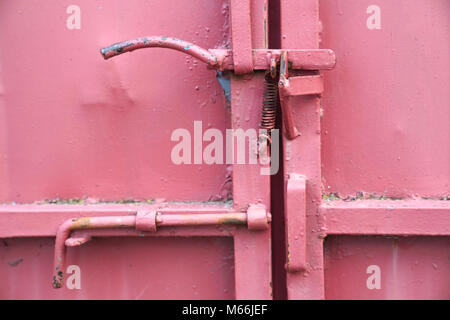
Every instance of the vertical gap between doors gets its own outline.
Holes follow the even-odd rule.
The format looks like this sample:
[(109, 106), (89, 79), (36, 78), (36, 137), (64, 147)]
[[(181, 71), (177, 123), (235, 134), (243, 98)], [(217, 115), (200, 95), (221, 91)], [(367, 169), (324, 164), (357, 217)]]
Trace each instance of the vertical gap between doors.
[[(283, 150), (282, 140), (280, 135), (279, 142), (280, 162), (280, 166), (277, 174), (271, 176), (270, 186), (271, 190), (272, 235), (272, 273), (273, 299), (278, 300), (282, 300), (287, 299), (287, 289), (285, 265), (286, 258), (285, 239), (284, 208), (284, 187)], [(280, 10), (280, 0), (269, 0), (268, 22), (269, 26), (268, 30), (269, 48), (274, 49), (279, 49), (281, 45)], [(278, 107), (276, 119), (276, 129), (279, 129), (281, 134), (281, 111)]]

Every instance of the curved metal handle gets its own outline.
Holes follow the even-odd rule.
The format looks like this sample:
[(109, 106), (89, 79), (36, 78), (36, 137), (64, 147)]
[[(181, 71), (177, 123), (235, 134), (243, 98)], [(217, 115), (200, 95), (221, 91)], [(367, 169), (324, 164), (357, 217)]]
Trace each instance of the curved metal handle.
[(173, 49), (190, 55), (206, 63), (211, 67), (215, 67), (219, 65), (218, 58), (211, 52), (192, 43), (175, 38), (163, 36), (152, 36), (148, 37), (144, 37), (131, 40), (123, 41), (101, 49), (100, 51), (105, 60), (126, 52), (130, 52), (137, 49), (159, 47)]

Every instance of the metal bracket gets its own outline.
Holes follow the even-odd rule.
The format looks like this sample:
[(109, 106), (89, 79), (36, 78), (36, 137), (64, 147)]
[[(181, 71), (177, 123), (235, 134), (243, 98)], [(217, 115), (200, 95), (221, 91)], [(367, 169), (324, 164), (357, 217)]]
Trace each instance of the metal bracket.
[(251, 15), (251, 0), (230, 0), (231, 33), (231, 39), (233, 51), (234, 70), (235, 74), (247, 74), (253, 72), (252, 42)]

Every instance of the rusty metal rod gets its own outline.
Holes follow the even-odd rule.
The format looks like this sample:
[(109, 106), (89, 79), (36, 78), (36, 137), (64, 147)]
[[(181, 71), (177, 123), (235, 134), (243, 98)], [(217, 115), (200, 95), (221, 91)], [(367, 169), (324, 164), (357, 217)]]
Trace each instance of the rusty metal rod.
[(187, 226), (210, 225), (232, 224), (245, 225), (247, 222), (247, 214), (245, 213), (235, 212), (237, 213), (213, 214), (200, 214), (178, 215), (157, 215), (156, 220), (157, 226)]
[(117, 216), (115, 217), (87, 217), (70, 219), (65, 221), (58, 229), (56, 234), (55, 245), (54, 263), (52, 283), (54, 288), (61, 288), (63, 283), (65, 267), (65, 263), (66, 241), (69, 237), (71, 232), (75, 230), (90, 229), (125, 228), (134, 227), (136, 224), (136, 216)]
[[(137, 49), (157, 47), (173, 49), (190, 55), (205, 63), (212, 68), (222, 70), (234, 70), (233, 51), (228, 49), (212, 49), (208, 50), (186, 41), (172, 37), (158, 36), (149, 36), (121, 42), (102, 49), (100, 51), (105, 60), (126, 52), (130, 52)], [(293, 69), (312, 70), (328, 70), (334, 68), (336, 61), (335, 53), (331, 50), (327, 49), (290, 49), (289, 54), (290, 67)], [(276, 62), (280, 61), (282, 50), (272, 49), (252, 49), (253, 70), (266, 70), (270, 68), (272, 59)]]

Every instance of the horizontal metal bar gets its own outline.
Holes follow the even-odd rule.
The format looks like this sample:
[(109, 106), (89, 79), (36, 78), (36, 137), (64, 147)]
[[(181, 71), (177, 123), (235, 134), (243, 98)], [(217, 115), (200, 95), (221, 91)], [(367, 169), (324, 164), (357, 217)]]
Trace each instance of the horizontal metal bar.
[(320, 211), (324, 216), (326, 220), (326, 229), (325, 233), (331, 235), (398, 235), (411, 236), (415, 235), (420, 236), (450, 236), (450, 201), (428, 200), (362, 200), (353, 202), (337, 201), (328, 201), (323, 203), (320, 208)]
[[(288, 54), (289, 66), (290, 69), (305, 70), (330, 70), (334, 68), (336, 63), (336, 56), (332, 49), (287, 49)], [(281, 54), (283, 50), (273, 49), (253, 49), (253, 70), (268, 70), (270, 67), (271, 59), (274, 58), (276, 62), (280, 61)], [(223, 70), (234, 70), (232, 50), (222, 49), (210, 49), (209, 51), (217, 57), (218, 61), (218, 67)]]
[(196, 214), (182, 215), (176, 214), (156, 216), (156, 222), (157, 226), (186, 226), (209, 225), (220, 225), (224, 224), (245, 225), (247, 224), (247, 213), (242, 213), (237, 212), (235, 213), (211, 214)]
[(0, 238), (29, 237), (44, 237), (55, 236), (59, 226), (65, 221), (72, 218), (114, 216), (125, 216), (129, 215), (134, 218), (137, 210), (157, 210), (165, 214), (192, 214), (225, 213), (234, 212), (231, 206), (220, 204), (184, 204), (159, 205), (108, 204), (98, 204), (56, 205), (52, 204), (46, 205), (32, 204), (28, 205), (0, 205)]

